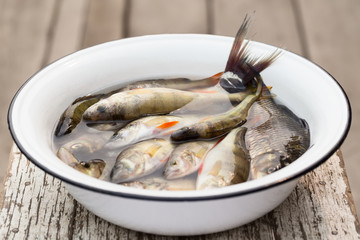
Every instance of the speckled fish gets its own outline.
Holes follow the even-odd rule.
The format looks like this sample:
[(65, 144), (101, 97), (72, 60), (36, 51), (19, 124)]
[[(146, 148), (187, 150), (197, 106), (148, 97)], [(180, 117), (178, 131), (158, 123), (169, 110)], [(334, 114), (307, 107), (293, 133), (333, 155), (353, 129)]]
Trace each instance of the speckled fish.
[(196, 190), (218, 188), (243, 182), (247, 180), (249, 172), (249, 155), (245, 143), (245, 138), (246, 128), (240, 127), (233, 130), (215, 147), (211, 150), (205, 159), (201, 168), (200, 168), (196, 183)]
[(128, 84), (128, 85), (116, 91), (126, 91), (135, 89), (146, 88), (168, 88), (180, 90), (196, 89), (201, 88), (205, 88), (216, 85), (219, 81), (219, 79), (222, 74), (222, 72), (220, 72), (210, 77), (198, 80), (191, 80), (187, 78), (179, 78), (163, 79), (143, 80)]
[(276, 171), (294, 161), (298, 158), (309, 148), (310, 140), (309, 129), (305, 120), (298, 117), (289, 109), (285, 106), (277, 104), (274, 99), (268, 98), (270, 99), (262, 99), (255, 103), (251, 109), (249, 114), (249, 129), (246, 135), (246, 140), (251, 158), (251, 168), (249, 178), (249, 180), (259, 178)]
[(169, 191), (184, 191), (195, 190), (195, 181), (191, 179), (180, 179), (169, 181), (166, 180), (162, 178), (149, 178), (147, 179), (130, 182), (124, 183), (122, 185), (135, 188), (142, 189), (152, 190)]
[(127, 148), (121, 152), (117, 158), (113, 169), (111, 173), (111, 181), (117, 183), (129, 181), (148, 175), (152, 173), (158, 169), (163, 166), (168, 159), (173, 149), (173, 145), (169, 142), (163, 139), (151, 139), (141, 142), (137, 143)]
[(200, 167), (203, 161), (207, 154), (210, 150), (216, 143), (216, 141), (195, 141), (193, 142), (189, 142), (178, 145), (172, 153), (163, 170), (163, 174), (166, 179), (174, 179), (183, 177), (191, 174), (197, 171)]
[(261, 75), (256, 76), (258, 82), (257, 85), (257, 89), (255, 94), (249, 94), (242, 102), (232, 109), (224, 113), (209, 117), (197, 123), (182, 128), (177, 130), (171, 134), (171, 140), (176, 142), (188, 140), (193, 139), (209, 139), (217, 137), (225, 134), (232, 130), (232, 129), (245, 123), (248, 111), (254, 102), (260, 97), (262, 90), (263, 85)]
[(83, 119), (89, 121), (98, 121), (121, 120), (131, 120), (150, 115), (154, 115), (167, 114), (182, 107), (194, 99), (196, 95), (195, 93), (165, 88), (152, 88), (150, 89), (139, 89), (131, 90), (114, 94), (107, 98), (101, 100), (90, 107), (84, 112)]
[[(206, 93), (198, 93), (166, 88), (148, 88), (144, 89), (139, 89), (131, 90), (114, 94), (109, 97), (102, 99), (87, 109), (83, 115), (83, 119), (87, 121), (105, 121), (134, 120), (149, 115), (158, 115), (167, 114), (183, 107), (196, 99), (202, 104), (202, 107), (208, 106), (209, 107), (215, 102), (219, 104), (226, 102), (237, 103), (242, 101), (246, 95), (242, 93), (232, 94), (216, 93), (212, 94)], [(198, 107), (193, 107), (198, 111), (199, 111)]]
[[(88, 161), (78, 161), (78, 160), (74, 155), (72, 151), (80, 151), (77, 149), (73, 149), (65, 147), (62, 147), (58, 150), (57, 155), (58, 157), (67, 164), (77, 170), (83, 173), (93, 177), (98, 178), (100, 177), (106, 165), (106, 164), (103, 160), (99, 159), (95, 159)], [(79, 143), (79, 146), (78, 146), (74, 148), (79, 148), (82, 144)], [(88, 146), (85, 146), (85, 148), (88, 148)]]
[(124, 146), (144, 140), (157, 137), (158, 135), (167, 131), (177, 126), (183, 122), (187, 122), (187, 120), (181, 117), (174, 116), (168, 115), (163, 115), (159, 116), (150, 116), (139, 119), (131, 122), (113, 134), (112, 138), (103, 146), (108, 149), (113, 149), (120, 148)]
[(82, 118), (82, 116), (86, 109), (100, 100), (101, 96), (103, 96), (102, 94), (98, 94), (100, 95), (87, 96), (76, 99), (62, 114), (55, 130), (55, 136), (59, 137), (67, 134), (71, 133), (74, 129), (80, 122)]

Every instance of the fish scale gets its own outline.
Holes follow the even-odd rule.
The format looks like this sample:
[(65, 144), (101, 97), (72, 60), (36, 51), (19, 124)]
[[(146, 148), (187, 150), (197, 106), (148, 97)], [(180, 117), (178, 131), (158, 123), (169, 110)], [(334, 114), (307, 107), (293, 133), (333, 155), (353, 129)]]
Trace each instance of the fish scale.
[[(273, 99), (261, 99), (254, 103), (250, 110), (249, 117), (249, 122), (245, 125), (248, 129), (245, 138), (246, 143), (251, 159), (251, 169), (249, 179), (254, 179), (268, 174), (279, 169), (295, 160), (303, 154), (309, 146), (310, 142), (310, 138), (308, 128), (306, 122), (302, 119), (299, 118), (287, 108), (284, 106), (276, 104)], [(254, 119), (256, 119), (254, 127), (254, 121)]]

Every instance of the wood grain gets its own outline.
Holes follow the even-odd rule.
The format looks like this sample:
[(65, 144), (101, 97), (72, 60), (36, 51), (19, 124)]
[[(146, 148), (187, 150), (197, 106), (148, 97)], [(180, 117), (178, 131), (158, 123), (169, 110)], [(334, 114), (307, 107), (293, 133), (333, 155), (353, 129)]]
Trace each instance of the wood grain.
[(35, 72), (43, 65), (44, 52), (46, 51), (47, 38), (51, 20), (55, 7), (55, 0), (14, 1), (3, 1), (0, 2), (0, 79), (1, 83), (0, 100), (0, 155), (2, 160), (0, 162), (0, 180), (5, 174), (9, 152), (11, 148), (12, 143), (7, 124), (7, 111), (11, 100), (19, 87)]
[(150, 1), (134, 0), (131, 3), (129, 25), (129, 36), (136, 36), (149, 34), (170, 33), (206, 33), (207, 29), (207, 24), (206, 1), (204, 0), (185, 1), (181, 0), (174, 0), (170, 1), (164, 0), (154, 0)]
[(358, 80), (357, 71), (360, 61), (360, 27), (358, 23), (360, 22), (360, 1), (353, 0), (337, 1), (330, 1), (322, 0), (320, 1), (298, 1), (303, 15), (304, 25), (310, 52), (310, 59), (318, 64), (328, 71), (344, 88), (351, 102), (353, 115), (351, 130), (342, 148), (346, 165), (358, 212), (360, 214), (360, 192), (359, 157), (360, 108), (359, 99), (360, 85)]
[[(11, 168), (9, 169), (5, 183), (5, 190), (0, 199), (2, 199), (0, 213), (0, 239), (24, 239), (28, 237), (42, 239), (61, 239), (66, 237), (80, 239), (178, 239), (178, 237), (165, 237), (136, 232), (112, 224), (94, 215), (83, 207), (72, 198), (63, 185), (61, 181), (45, 173), (27, 160), (19, 151), (15, 145), (12, 150)], [(359, 224), (354, 211), (351, 193), (349, 192), (342, 160), (337, 152), (326, 163), (301, 178), (294, 191), (280, 206), (261, 218), (247, 225), (225, 232), (200, 236), (189, 237), (189, 239), (319, 239), (359, 239)]]
[(123, 34), (124, 22), (123, 15), (127, 10), (126, 0), (107, 0), (101, 1), (95, 0), (91, 0), (88, 6), (87, 14), (87, 18), (85, 20), (84, 27), (83, 38), (81, 46), (83, 48), (91, 46), (109, 41), (116, 40), (121, 38)]
[(214, 19), (214, 34), (230, 36), (233, 37), (240, 26), (246, 14), (250, 15), (252, 20), (249, 33), (248, 33), (247, 38), (253, 40), (284, 48), (301, 54), (302, 50), (298, 31), (294, 15), (294, 10), (291, 1), (283, 0), (257, 0), (253, 1), (245, 0), (232, 0), (228, 1), (218, 0), (214, 0), (214, 11), (213, 15)]

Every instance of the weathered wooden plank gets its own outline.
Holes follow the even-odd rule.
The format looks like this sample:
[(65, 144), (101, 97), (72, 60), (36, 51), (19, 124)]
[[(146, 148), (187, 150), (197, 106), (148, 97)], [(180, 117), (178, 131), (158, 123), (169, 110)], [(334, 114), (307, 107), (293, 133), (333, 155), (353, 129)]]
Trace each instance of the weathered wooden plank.
[[(61, 182), (36, 167), (21, 154), (14, 145), (11, 156), (13, 157), (5, 184), (5, 190), (1, 198), (0, 221), (0, 239), (23, 239), (27, 236), (42, 239), (58, 239), (66, 237), (80, 239), (179, 239), (175, 237), (170, 238), (131, 231), (112, 224), (92, 214), (74, 200), (68, 193)], [(341, 158), (335, 153), (328, 162), (301, 178), (293, 193), (277, 208), (263, 217), (247, 225), (225, 232), (188, 238), (192, 239), (310, 239), (359, 239), (359, 224), (350, 205), (354, 203), (346, 181), (346, 175)]]
[(56, 14), (53, 15), (53, 26), (51, 29), (52, 37), (48, 40), (52, 42), (49, 45), (49, 50), (44, 60), (45, 64), (47, 64), (59, 58), (76, 51), (80, 49), (83, 33), (84, 23), (88, 2), (90, 0), (79, 0), (75, 1), (69, 0), (61, 0), (59, 4)]
[(287, 49), (297, 53), (302, 53), (301, 45), (297, 29), (292, 6), (291, 1), (283, 0), (232, 0), (228, 1), (218, 0), (213, 0), (214, 18), (214, 33), (219, 35), (234, 36), (247, 13), (252, 17), (252, 21), (250, 30), (247, 36), (249, 39), (262, 42)]
[(88, 47), (108, 41), (115, 40), (121, 38), (123, 34), (124, 21), (123, 17), (126, 10), (126, 0), (105, 0), (101, 1), (95, 0), (91, 0), (88, 9), (88, 15), (85, 26), (83, 39), (82, 44), (82, 48)]
[(337, 1), (330, 1), (323, 0), (319, 1), (298, 1), (303, 17), (310, 54), (310, 59), (317, 63), (324, 68), (337, 79), (344, 88), (349, 97), (352, 107), (353, 118), (351, 130), (342, 148), (347, 169), (358, 213), (360, 213), (360, 184), (358, 148), (360, 139), (360, 111), (359, 98), (360, 86), (356, 71), (360, 61), (360, 28), (358, 23), (360, 22), (360, 2), (355, 0)]
[(174, 0), (170, 1), (164, 0), (154, 0), (150, 1), (134, 0), (131, 1), (130, 10), (131, 12), (129, 22), (129, 36), (136, 36), (150, 34), (173, 33), (207, 33), (207, 24), (206, 1), (204, 0), (185, 1), (181, 0)]
[(47, 35), (49, 28), (49, 22), (55, 6), (55, 0), (36, 0), (32, 1), (1, 1), (0, 10), (0, 77), (1, 81), (0, 96), (0, 130), (1, 134), (0, 141), (0, 159), (5, 159), (0, 162), (0, 180), (5, 174), (8, 156), (11, 146), (12, 141), (9, 133), (6, 118), (7, 109), (13, 96), (17, 90), (33, 73), (39, 69), (42, 63), (43, 54), (45, 50)]

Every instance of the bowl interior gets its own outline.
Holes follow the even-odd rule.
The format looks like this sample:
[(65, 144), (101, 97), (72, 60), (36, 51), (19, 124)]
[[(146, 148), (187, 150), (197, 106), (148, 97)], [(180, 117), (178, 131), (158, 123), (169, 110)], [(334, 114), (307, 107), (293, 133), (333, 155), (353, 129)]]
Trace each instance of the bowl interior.
[[(333, 154), (343, 141), (347, 134), (351, 117), (350, 108), (346, 95), (338, 84), (328, 73), (309, 61), (295, 54), (285, 51), (274, 65), (262, 72), (265, 84), (273, 86), (272, 90), (278, 98), (299, 116), (309, 123), (311, 138), (311, 147), (303, 156), (289, 166), (263, 178), (256, 180), (213, 191), (164, 192), (134, 189), (94, 179), (76, 171), (57, 158), (52, 148), (52, 135), (56, 122), (66, 107), (76, 98), (97, 90), (121, 83), (150, 78), (183, 76), (192, 77), (208, 77), (224, 69), (234, 38), (206, 35), (181, 34), (183, 35), (158, 35), (133, 38), (106, 43), (71, 54), (49, 65), (37, 73), (25, 83), (14, 98), (9, 111), (9, 122), (11, 133), (20, 149), (27, 157), (44, 170), (70, 183), (97, 191), (127, 196), (184, 199), (199, 198), (211, 196), (220, 196), (231, 193), (241, 194), (276, 184), (298, 176), (307, 172)], [(262, 43), (252, 42), (251, 48), (255, 55), (273, 52), (276, 48)]]

